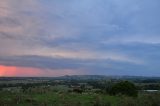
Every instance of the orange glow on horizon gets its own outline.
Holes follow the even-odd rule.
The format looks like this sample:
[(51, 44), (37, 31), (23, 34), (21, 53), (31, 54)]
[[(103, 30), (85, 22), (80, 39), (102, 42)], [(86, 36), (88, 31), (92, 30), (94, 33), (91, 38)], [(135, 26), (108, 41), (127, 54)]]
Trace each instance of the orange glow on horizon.
[(0, 65), (0, 76), (7, 76), (11, 77), (14, 76), (12, 77), (17, 76), (42, 76), (44, 73), (42, 70), (35, 68), (19, 67), (11, 66), (6, 66)]
[[(13, 66), (7, 67), (9, 66), (1, 66), (0, 64), (0, 76), (10, 76), (15, 74), (16, 69), (17, 68)], [(9, 71), (9, 72), (8, 73), (8, 71)]]
[(37, 68), (25, 67), (9, 66), (0, 65), (0, 77), (17, 77), (15, 76), (20, 77), (53, 77), (57, 76), (70, 75), (82, 74), (82, 76), (85, 72), (83, 70), (79, 71), (71, 70), (70, 69), (58, 70), (42, 69)]

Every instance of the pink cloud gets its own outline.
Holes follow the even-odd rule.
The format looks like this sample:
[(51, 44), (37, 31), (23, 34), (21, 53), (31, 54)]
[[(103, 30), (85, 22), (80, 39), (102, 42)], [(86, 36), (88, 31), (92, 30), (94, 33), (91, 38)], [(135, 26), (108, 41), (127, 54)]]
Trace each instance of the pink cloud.
[(0, 76), (6, 76), (13, 77), (17, 76), (32, 77), (53, 77), (57, 76), (70, 75), (81, 74), (85, 74), (81, 71), (69, 70), (70, 69), (60, 70), (54, 70), (44, 69), (34, 68), (22, 67), (10, 66), (6, 66), (0, 65)]

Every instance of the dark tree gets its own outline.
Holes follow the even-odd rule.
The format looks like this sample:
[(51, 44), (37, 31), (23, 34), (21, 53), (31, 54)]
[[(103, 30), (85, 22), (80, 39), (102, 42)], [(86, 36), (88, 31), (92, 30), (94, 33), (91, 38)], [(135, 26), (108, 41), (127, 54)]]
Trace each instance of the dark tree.
[(114, 84), (112, 88), (111, 89), (110, 94), (115, 95), (120, 94), (130, 96), (137, 96), (138, 93), (137, 90), (136, 86), (132, 83), (128, 81), (121, 81), (121, 82)]

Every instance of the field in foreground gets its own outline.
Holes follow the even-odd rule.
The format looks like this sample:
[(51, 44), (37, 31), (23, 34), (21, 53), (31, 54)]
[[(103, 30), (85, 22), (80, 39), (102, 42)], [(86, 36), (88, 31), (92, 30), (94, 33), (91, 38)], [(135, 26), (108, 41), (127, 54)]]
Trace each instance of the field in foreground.
[(154, 79), (143, 78), (137, 79), (138, 78), (128, 79), (116, 79), (106, 78), (90, 79), (92, 78), (86, 79), (81, 79), (76, 77), (76, 79), (71, 78), (73, 79), (67, 77), (67, 79), (59, 79), (37, 78), (1, 78), (0, 83), (0, 106), (160, 106), (160, 91), (159, 93), (160, 85), (160, 80)]
[(156, 93), (157, 94), (141, 94), (137, 97), (131, 97), (119, 95), (117, 96), (112, 96), (104, 94), (100, 94), (90, 93), (92, 94), (85, 93), (81, 94), (75, 93), (55, 92), (39, 93), (14, 93), (4, 92), (0, 92), (0, 106), (159, 106), (160, 100), (160, 94)]
[(109, 96), (101, 94), (102, 95), (96, 94), (86, 94), (68, 93), (59, 93), (51, 92), (40, 94), (21, 94), (23, 93), (15, 94), (10, 94), (5, 92), (1, 92), (1, 96), (0, 101), (1, 105), (10, 106), (33, 106), (31, 105), (36, 106), (99, 106), (101, 103), (104, 106), (109, 106), (111, 102), (113, 106), (117, 106), (117, 102), (118, 102), (120, 98), (119, 97)]

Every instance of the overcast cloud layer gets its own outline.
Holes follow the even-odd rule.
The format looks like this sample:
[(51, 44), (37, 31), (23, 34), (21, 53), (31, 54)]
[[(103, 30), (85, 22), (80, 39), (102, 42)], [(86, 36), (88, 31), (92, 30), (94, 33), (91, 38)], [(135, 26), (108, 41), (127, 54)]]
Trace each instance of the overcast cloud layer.
[[(1, 0), (0, 3), (0, 65), (8, 66), (27, 67), (36, 68), (46, 70), (56, 71), (71, 70), (76, 74), (82, 74), (117, 75), (132, 75), (155, 76), (160, 76), (160, 19), (160, 0)], [(68, 73), (64, 71), (64, 75)]]

